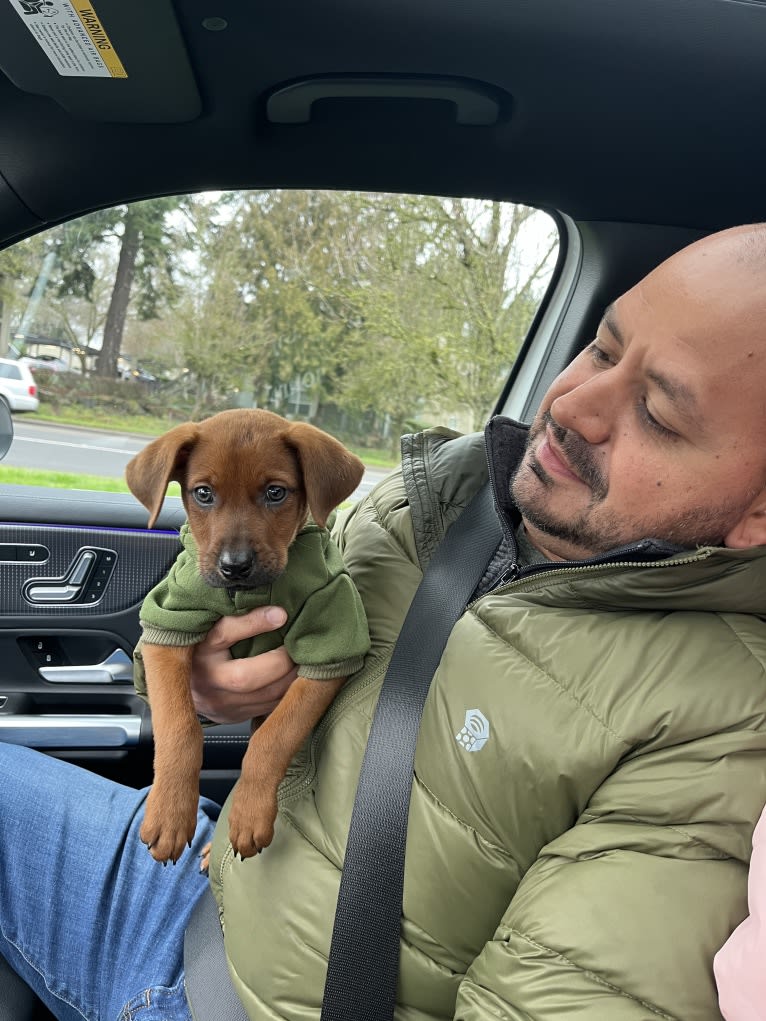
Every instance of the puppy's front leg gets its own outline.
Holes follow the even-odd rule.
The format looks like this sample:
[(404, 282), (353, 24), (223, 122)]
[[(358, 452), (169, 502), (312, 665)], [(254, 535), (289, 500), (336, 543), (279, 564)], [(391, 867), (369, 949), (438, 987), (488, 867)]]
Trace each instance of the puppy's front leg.
[(229, 836), (233, 849), (243, 858), (253, 856), (272, 842), (277, 809), (277, 789), (295, 755), (327, 709), (345, 681), (345, 677), (328, 680), (308, 679), (298, 676), (277, 707), (252, 734), (243, 762), (241, 775), (233, 794), (229, 818)]
[(184, 849), (191, 841), (196, 828), (199, 793), (199, 777), (202, 765), (203, 741), (202, 729), (195, 712), (190, 689), (190, 674), (193, 646), (179, 647), (144, 645), (143, 650), (147, 687), (151, 710), (155, 749), (154, 760), (154, 782), (147, 800), (144, 820), (139, 835), (157, 862), (177, 861)]

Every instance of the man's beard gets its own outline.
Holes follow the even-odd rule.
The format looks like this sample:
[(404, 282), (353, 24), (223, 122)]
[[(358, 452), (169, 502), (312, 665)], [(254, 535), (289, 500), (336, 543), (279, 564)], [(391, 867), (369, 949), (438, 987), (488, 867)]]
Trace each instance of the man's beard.
[[(511, 494), (524, 519), (542, 533), (584, 551), (586, 555), (599, 555), (646, 538), (653, 538), (688, 547), (721, 545), (725, 536), (744, 513), (752, 496), (738, 502), (729, 501), (716, 506), (695, 508), (669, 521), (663, 519), (661, 515), (633, 518), (599, 509), (609, 494), (609, 482), (590, 444), (574, 431), (562, 428), (547, 410), (530, 430), (526, 450), (548, 428), (572, 469), (590, 490), (590, 501), (583, 510), (563, 516), (550, 512), (545, 491), (553, 488), (555, 481), (540, 463), (535, 454), (526, 453), (511, 482)], [(523, 476), (530, 470), (543, 486), (543, 492)]]

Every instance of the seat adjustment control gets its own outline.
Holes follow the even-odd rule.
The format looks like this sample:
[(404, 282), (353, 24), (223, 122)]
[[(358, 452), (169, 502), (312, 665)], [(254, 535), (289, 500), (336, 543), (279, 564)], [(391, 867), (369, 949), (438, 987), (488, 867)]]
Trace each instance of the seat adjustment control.
[(52, 603), (69, 602), (73, 601), (80, 592), (80, 586), (74, 585), (33, 584), (28, 586), (26, 593), (26, 597), (29, 601), (37, 603)]
[(112, 550), (93, 548), (83, 548), (78, 551), (65, 575), (60, 578), (36, 578), (28, 580), (25, 584), (23, 590), (24, 597), (31, 603), (49, 605), (94, 604), (101, 598), (111, 577), (118, 555)]

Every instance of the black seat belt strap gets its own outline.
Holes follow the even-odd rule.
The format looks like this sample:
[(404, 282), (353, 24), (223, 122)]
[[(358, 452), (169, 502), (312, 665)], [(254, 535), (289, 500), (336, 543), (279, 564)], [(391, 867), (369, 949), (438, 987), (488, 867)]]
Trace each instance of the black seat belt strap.
[(426, 696), (452, 628), (462, 614), (503, 535), (489, 485), (485, 485), (445, 535), (428, 566), (403, 625), (379, 697), (362, 766), (350, 826), (332, 938), (321, 1021), (392, 1021), (395, 1006), (398, 978), (406, 835), (417, 737)]

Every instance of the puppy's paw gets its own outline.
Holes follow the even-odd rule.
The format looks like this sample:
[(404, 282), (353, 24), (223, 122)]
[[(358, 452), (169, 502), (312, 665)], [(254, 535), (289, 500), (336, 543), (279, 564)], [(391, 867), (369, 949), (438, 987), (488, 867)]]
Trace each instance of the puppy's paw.
[(274, 825), (277, 813), (277, 803), (276, 792), (266, 792), (258, 785), (245, 783), (241, 778), (234, 792), (229, 817), (229, 838), (233, 849), (242, 859), (254, 856), (270, 844), (274, 834)]
[(164, 863), (171, 861), (175, 864), (181, 856), (186, 846), (190, 846), (196, 829), (197, 817), (197, 800), (195, 796), (176, 797), (172, 799), (164, 798), (152, 788), (148, 796), (144, 818), (140, 831), (140, 838), (147, 846), (151, 855), (156, 861)]

